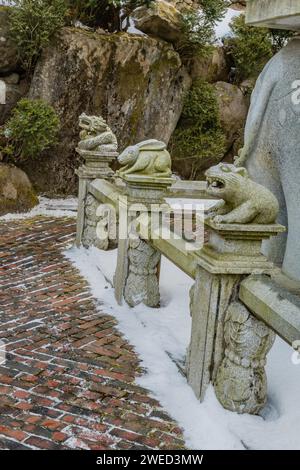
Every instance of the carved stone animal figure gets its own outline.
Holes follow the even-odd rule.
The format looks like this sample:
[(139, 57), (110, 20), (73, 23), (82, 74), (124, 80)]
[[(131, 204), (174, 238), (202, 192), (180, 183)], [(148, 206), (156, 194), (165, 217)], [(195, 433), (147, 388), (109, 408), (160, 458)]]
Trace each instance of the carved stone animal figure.
[(287, 233), (276, 237), (272, 237), (269, 242), (264, 242), (263, 249), (264, 253), (273, 261), (280, 264), (283, 262), (283, 271), (291, 278), (300, 281), (300, 138), (300, 130), (299, 126), (300, 108), (300, 36), (294, 38), (277, 54), (268, 63), (257, 81), (251, 100), (251, 105), (248, 116), (245, 131), (245, 144), (237, 161), (237, 165), (246, 166), (252, 179), (270, 189), (278, 199), (280, 208), (278, 222), (288, 227)]
[(225, 356), (221, 365), (218, 370), (215, 385), (215, 389), (217, 397), (223, 406), (225, 408), (238, 413), (249, 413), (256, 414), (265, 406), (267, 399), (267, 380), (264, 367), (266, 363), (266, 356), (275, 341), (275, 334), (262, 322), (256, 319), (246, 308), (241, 302), (233, 302), (228, 308), (224, 328), (225, 352)]
[(115, 136), (109, 127), (104, 119), (100, 116), (89, 116), (84, 113), (79, 117), (79, 125), (82, 130), (80, 133), (80, 138), (81, 140), (78, 145), (78, 148), (82, 150), (100, 152), (116, 152), (118, 147), (117, 140)]
[(279, 206), (276, 198), (269, 190), (251, 180), (246, 169), (242, 167), (238, 168), (233, 165), (221, 163), (216, 166), (211, 167), (206, 173), (206, 177), (208, 184), (207, 192), (212, 196), (222, 199), (213, 214), (213, 220), (218, 223), (231, 223), (244, 224), (248, 223), (259, 224), (271, 224), (275, 222), (279, 210)]
[(118, 160), (122, 167), (119, 171), (119, 175), (138, 174), (155, 177), (171, 177), (171, 158), (169, 153), (166, 149), (166, 143), (152, 139), (150, 139), (125, 149), (119, 156)]

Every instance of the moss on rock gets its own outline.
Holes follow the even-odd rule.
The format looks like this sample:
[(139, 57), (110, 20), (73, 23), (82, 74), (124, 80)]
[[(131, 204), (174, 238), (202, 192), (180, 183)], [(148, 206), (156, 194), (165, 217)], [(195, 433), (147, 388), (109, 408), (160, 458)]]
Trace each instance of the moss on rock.
[(12, 212), (26, 212), (38, 204), (38, 199), (26, 174), (20, 169), (12, 165), (1, 163), (0, 166), (0, 216)]

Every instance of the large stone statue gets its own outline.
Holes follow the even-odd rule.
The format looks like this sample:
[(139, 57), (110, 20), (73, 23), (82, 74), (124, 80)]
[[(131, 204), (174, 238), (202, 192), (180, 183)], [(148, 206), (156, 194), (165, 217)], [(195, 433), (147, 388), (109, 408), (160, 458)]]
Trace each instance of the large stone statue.
[(241, 224), (270, 224), (274, 223), (277, 217), (279, 208), (278, 203), (274, 195), (265, 187), (251, 180), (248, 175), (246, 168), (236, 166), (228, 164), (221, 163), (210, 168), (206, 173), (206, 178), (208, 182), (207, 193), (214, 197), (223, 199), (214, 208), (211, 214), (208, 214), (213, 217), (214, 222), (220, 223)]
[(235, 164), (246, 166), (251, 178), (270, 189), (279, 201), (280, 208), (278, 222), (288, 227), (288, 235), (281, 235), (270, 240), (264, 247), (264, 253), (273, 261), (279, 264), (283, 263), (283, 271), (291, 278), (300, 281), (300, 136), (300, 37), (296, 36), (276, 55), (269, 62), (265, 67), (257, 82), (252, 96), (251, 103), (245, 130), (245, 144)]

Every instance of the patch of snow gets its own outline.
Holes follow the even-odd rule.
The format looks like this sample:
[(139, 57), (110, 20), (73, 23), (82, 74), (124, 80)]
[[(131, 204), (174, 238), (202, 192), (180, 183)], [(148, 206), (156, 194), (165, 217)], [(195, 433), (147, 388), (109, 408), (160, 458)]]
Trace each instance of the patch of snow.
[(216, 399), (213, 387), (209, 387), (204, 403), (200, 404), (174, 362), (182, 362), (189, 342), (191, 323), (189, 312), (189, 290), (193, 281), (167, 260), (163, 259), (161, 273), (161, 290), (162, 306), (158, 309), (151, 309), (142, 305), (132, 309), (125, 305), (121, 306), (117, 305), (111, 285), (116, 264), (116, 250), (105, 252), (94, 249), (73, 248), (63, 253), (80, 271), (90, 284), (93, 296), (101, 302), (101, 308), (105, 307), (107, 313), (117, 318), (119, 329), (134, 347), (141, 359), (146, 372), (143, 376), (137, 379), (137, 383), (151, 391), (153, 397), (157, 399), (169, 414), (183, 429), (187, 445), (192, 449), (300, 449), (300, 409), (298, 405), (298, 397), (300, 386), (300, 366), (293, 365), (291, 361), (292, 349), (278, 338), (270, 354), (267, 368), (269, 397), (269, 402), (264, 412), (264, 418), (258, 416), (240, 415), (224, 410)]
[(77, 198), (72, 197), (52, 199), (40, 196), (39, 199), (39, 204), (32, 209), (28, 212), (22, 213), (10, 213), (0, 217), (0, 221), (17, 220), (25, 219), (34, 217), (39, 215), (53, 217), (67, 217), (76, 218), (77, 214)]

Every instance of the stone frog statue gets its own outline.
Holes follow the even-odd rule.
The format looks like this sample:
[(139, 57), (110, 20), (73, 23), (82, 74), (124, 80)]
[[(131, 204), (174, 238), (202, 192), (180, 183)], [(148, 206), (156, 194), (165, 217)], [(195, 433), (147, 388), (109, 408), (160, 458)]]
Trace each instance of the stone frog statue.
[(82, 129), (80, 133), (80, 141), (77, 147), (81, 150), (89, 151), (94, 152), (116, 152), (118, 148), (118, 145), (116, 137), (111, 130), (104, 119), (100, 116), (89, 116), (84, 113), (79, 116), (79, 127)]
[(171, 158), (169, 153), (166, 149), (166, 143), (154, 139), (150, 139), (137, 144), (133, 146), (128, 147), (119, 155), (118, 160), (122, 167), (118, 173), (119, 175), (138, 174), (155, 177), (170, 177), (172, 173), (171, 170)]
[(237, 165), (246, 167), (251, 178), (271, 190), (278, 199), (280, 208), (277, 222), (289, 228), (287, 232), (263, 242), (263, 252), (272, 261), (279, 264), (283, 263), (282, 270), (292, 279), (300, 281), (300, 238), (299, 234), (300, 208), (300, 190), (299, 186), (300, 174), (300, 134), (299, 130), (300, 110), (300, 36), (296, 36), (268, 62), (258, 79), (251, 98), (251, 104), (248, 115), (245, 130), (244, 146), (236, 161)]
[(229, 164), (221, 163), (212, 167), (205, 173), (208, 184), (207, 190), (208, 194), (214, 197), (222, 199), (209, 215), (213, 221), (219, 223), (242, 224), (271, 224), (275, 222), (279, 211), (279, 205), (275, 196), (267, 189), (249, 178), (247, 170), (243, 167), (239, 167)]

